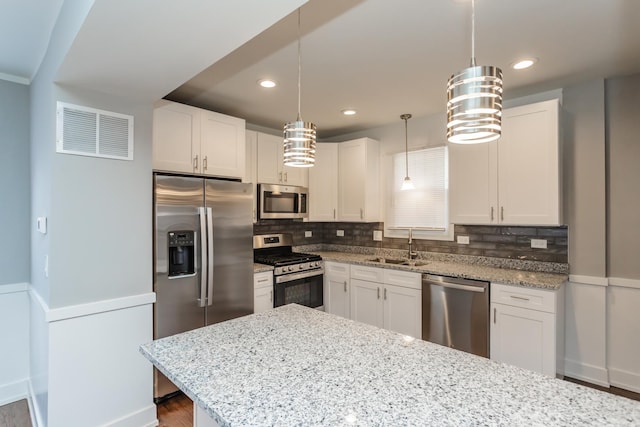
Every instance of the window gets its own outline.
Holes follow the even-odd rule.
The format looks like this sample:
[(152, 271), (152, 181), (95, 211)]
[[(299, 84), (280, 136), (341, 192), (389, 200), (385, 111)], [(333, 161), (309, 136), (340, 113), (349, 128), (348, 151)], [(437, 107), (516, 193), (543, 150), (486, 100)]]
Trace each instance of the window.
[(386, 222), (389, 236), (403, 236), (406, 232), (394, 232), (393, 228), (411, 227), (427, 229), (414, 231), (414, 236), (419, 237), (441, 239), (450, 239), (450, 232), (448, 213), (448, 155), (446, 146), (412, 151), (408, 152), (409, 175), (416, 189), (410, 190), (400, 190), (405, 174), (405, 152), (395, 154), (392, 159), (393, 175), (393, 181), (391, 191), (391, 199)]

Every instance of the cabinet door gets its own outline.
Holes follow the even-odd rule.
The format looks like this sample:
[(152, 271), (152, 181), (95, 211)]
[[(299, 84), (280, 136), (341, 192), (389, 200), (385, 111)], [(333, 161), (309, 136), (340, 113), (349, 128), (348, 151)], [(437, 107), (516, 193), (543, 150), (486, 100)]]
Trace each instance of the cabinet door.
[(201, 110), (200, 154), (201, 158), (201, 169), (203, 174), (216, 176), (242, 178), (245, 173), (245, 120), (205, 110)]
[(199, 110), (193, 107), (175, 103), (163, 101), (154, 109), (153, 118), (153, 169), (163, 171), (194, 173), (199, 173), (199, 157), (196, 163), (193, 153), (199, 151), (200, 131), (200, 119)]
[(252, 215), (253, 223), (257, 223), (257, 143), (257, 132), (253, 131), (246, 131), (245, 134), (246, 138), (245, 165), (245, 174), (243, 180), (246, 183), (252, 183), (252, 194), (253, 198), (252, 209)]
[(383, 285), (379, 283), (365, 281), (357, 279), (351, 279), (351, 288), (350, 309), (351, 319), (376, 326), (380, 327), (384, 327), (383, 316), (383, 301), (382, 299)]
[(338, 220), (358, 222), (364, 220), (365, 196), (365, 164), (366, 148), (364, 142), (360, 140), (339, 143), (339, 166), (338, 171), (339, 175), (338, 194), (339, 199), (338, 208)]
[(324, 304), (326, 312), (341, 316), (346, 318), (350, 318), (350, 306), (349, 277), (346, 275), (329, 275), (325, 274), (324, 282), (326, 293)]
[(392, 285), (385, 285), (383, 296), (384, 300), (384, 328), (390, 330), (416, 338), (422, 339), (422, 321), (421, 290)]
[(497, 189), (497, 146), (495, 142), (479, 144), (449, 144), (450, 173), (450, 198), (451, 222), (458, 224), (489, 224), (498, 222)]
[(490, 354), (491, 359), (541, 373), (555, 378), (556, 373), (555, 324), (554, 314), (494, 303), (491, 307)]
[(284, 184), (297, 186), (308, 187), (308, 170), (316, 167), (309, 168), (303, 167), (289, 167), (283, 165), (283, 148), (281, 143), (280, 164), (282, 164), (282, 179)]
[(334, 143), (318, 143), (316, 146), (316, 164), (309, 171), (309, 221), (317, 221), (328, 222), (336, 220), (338, 200), (338, 144)]
[(257, 313), (269, 310), (273, 308), (273, 287), (271, 286), (254, 289), (254, 313)]
[(500, 219), (503, 224), (556, 225), (561, 224), (560, 211), (560, 176), (558, 132), (558, 102), (553, 100), (509, 109), (504, 111), (502, 136), (498, 145), (498, 162)]
[(282, 156), (282, 138), (277, 136), (257, 132), (257, 177), (258, 183), (280, 184), (282, 181), (282, 171), (281, 173), (283, 159)]

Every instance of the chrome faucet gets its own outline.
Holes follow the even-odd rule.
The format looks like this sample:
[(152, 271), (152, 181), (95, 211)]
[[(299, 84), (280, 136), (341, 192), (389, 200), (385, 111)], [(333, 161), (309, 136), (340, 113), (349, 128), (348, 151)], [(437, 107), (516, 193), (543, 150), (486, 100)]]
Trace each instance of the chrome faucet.
[(412, 251), (412, 229), (410, 226), (408, 229), (408, 259), (411, 260), (415, 259), (417, 256), (417, 252)]

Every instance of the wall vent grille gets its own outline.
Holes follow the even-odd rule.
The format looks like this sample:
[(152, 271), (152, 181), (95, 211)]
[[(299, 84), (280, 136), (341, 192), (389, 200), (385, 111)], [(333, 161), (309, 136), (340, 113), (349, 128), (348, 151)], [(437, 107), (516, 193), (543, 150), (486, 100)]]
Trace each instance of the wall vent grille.
[(105, 158), (125, 160), (133, 160), (133, 116), (100, 110), (87, 107), (57, 102), (57, 129), (56, 152), (60, 153)]

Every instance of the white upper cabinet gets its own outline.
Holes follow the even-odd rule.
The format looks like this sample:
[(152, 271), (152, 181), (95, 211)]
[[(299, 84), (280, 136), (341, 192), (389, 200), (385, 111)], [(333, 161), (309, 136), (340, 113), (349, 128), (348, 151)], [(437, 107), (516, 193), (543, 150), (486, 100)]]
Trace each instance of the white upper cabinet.
[(163, 171), (191, 173), (214, 176), (242, 178), (245, 173), (245, 121), (241, 119), (185, 105), (163, 100), (159, 102), (154, 110), (153, 129), (153, 169)]
[(325, 222), (334, 221), (337, 219), (338, 193), (338, 143), (316, 143), (316, 161), (314, 166), (309, 169), (309, 221), (320, 221)]
[(291, 185), (307, 187), (308, 183), (308, 168), (292, 167), (283, 166), (283, 137), (266, 134), (257, 131), (257, 182), (262, 183)]
[(381, 221), (381, 213), (379, 165), (379, 142), (366, 137), (338, 144), (338, 220), (348, 222), (370, 222)]
[(502, 137), (496, 142), (472, 145), (449, 144), (450, 162), (450, 193), (452, 222), (462, 224), (548, 225), (562, 225), (560, 184), (561, 180), (559, 125), (559, 105), (557, 100), (552, 100), (508, 109), (503, 112)]

